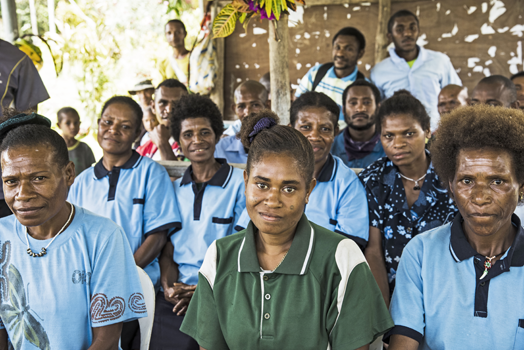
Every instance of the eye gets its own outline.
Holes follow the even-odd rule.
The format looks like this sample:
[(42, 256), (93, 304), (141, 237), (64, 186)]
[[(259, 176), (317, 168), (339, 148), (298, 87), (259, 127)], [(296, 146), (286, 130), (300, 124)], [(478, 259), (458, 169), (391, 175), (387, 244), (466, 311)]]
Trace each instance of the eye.
[(43, 176), (36, 176), (34, 179), (37, 181), (42, 181), (46, 178)]
[(502, 185), (504, 181), (500, 179), (496, 179), (492, 181), (493, 184), (498, 185)]
[(383, 137), (387, 139), (388, 139), (392, 138), (392, 134), (386, 133), (388, 134), (384, 134)]
[(12, 185), (16, 183), (16, 181), (14, 180), (7, 180), (3, 182), (7, 185)]
[(332, 130), (332, 129), (327, 127), (324, 127), (322, 128), (321, 129), (322, 132), (330, 133)]
[(471, 179), (467, 178), (465, 178), (461, 180), (462, 183), (466, 185), (470, 185), (472, 183)]
[(295, 188), (291, 187), (284, 187), (283, 190), (284, 192), (289, 194), (294, 192), (295, 190)]
[(412, 132), (408, 132), (407, 131), (406, 136), (410, 137), (414, 135), (416, 133)]
[(309, 130), (310, 128), (310, 126), (308, 125), (304, 125), (300, 126), (300, 129), (305, 130)]
[(126, 125), (123, 125), (122, 128), (128, 130), (126, 129), (130, 129), (130, 126)]
[(184, 133), (183, 136), (185, 138), (190, 138), (192, 136), (191, 133)]
[(266, 185), (268, 184), (262, 183), (256, 183), (257, 187), (260, 189), (265, 190), (269, 188), (270, 187)]

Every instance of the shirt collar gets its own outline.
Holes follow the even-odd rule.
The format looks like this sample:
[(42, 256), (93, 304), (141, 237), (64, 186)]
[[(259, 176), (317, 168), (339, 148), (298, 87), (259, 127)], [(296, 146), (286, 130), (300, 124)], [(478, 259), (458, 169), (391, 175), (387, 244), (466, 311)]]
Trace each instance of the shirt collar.
[[(458, 262), (474, 257), (475, 255), (479, 255), (468, 242), (462, 227), (463, 219), (459, 211), (455, 217), (451, 225), (450, 252), (455, 261)], [(508, 252), (506, 259), (511, 262), (510, 266), (524, 266), (524, 232), (520, 220), (517, 215), (513, 214), (511, 220), (513, 225), (515, 225), (518, 229), (514, 242)]]
[[(313, 251), (314, 240), (315, 232), (304, 213), (297, 226), (295, 235), (291, 246), (287, 254), (282, 262), (274, 272), (281, 274), (304, 275), (307, 271)], [(260, 272), (260, 266), (257, 255), (256, 248), (256, 242), (255, 238), (256, 230), (251, 220), (246, 230), (238, 255), (238, 272)]]
[[(141, 155), (134, 150), (133, 149), (131, 157), (121, 166), (119, 167), (114, 166), (116, 167), (113, 168), (125, 169), (129, 169), (137, 166), (142, 157)], [(103, 158), (95, 165), (94, 170), (95, 178), (100, 179), (108, 175), (110, 171), (105, 168), (103, 164)]]
[[(416, 58), (417, 61), (420, 61), (417, 65), (426, 60), (427, 56), (427, 50), (422, 47), (418, 45), (417, 44), (418, 52), (419, 52), (417, 57)], [(406, 62), (406, 60), (398, 56), (395, 50), (395, 47), (393, 47), (389, 49), (389, 53), (391, 58), (393, 62), (397, 63)]]
[[(231, 177), (233, 168), (227, 163), (226, 159), (219, 158), (215, 158), (216, 161), (222, 165), (218, 170), (213, 176), (206, 184), (214, 186), (219, 186), (225, 188), (227, 185)], [(181, 186), (189, 184), (193, 182), (192, 175), (192, 164), (185, 171), (179, 186)]]
[(338, 165), (331, 154), (329, 154), (327, 160), (323, 166), (316, 180), (319, 182), (326, 182), (331, 181), (334, 177), (334, 175), (336, 172)]
[(335, 71), (334, 66), (330, 68), (327, 75), (330, 78), (337, 79), (341, 80), (345, 82), (352, 82), (356, 80), (357, 78), (358, 70), (358, 66), (355, 66), (355, 68), (353, 72), (350, 75), (340, 78), (336, 75)]

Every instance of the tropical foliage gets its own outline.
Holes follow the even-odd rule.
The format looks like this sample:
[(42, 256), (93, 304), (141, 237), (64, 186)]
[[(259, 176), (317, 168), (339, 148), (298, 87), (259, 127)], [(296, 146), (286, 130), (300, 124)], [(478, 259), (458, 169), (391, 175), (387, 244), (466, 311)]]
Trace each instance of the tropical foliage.
[(295, 12), (297, 3), (304, 5), (305, 0), (234, 0), (225, 6), (216, 17), (213, 23), (213, 33), (215, 38), (222, 37), (226, 37), (234, 32), (237, 20), (244, 25), (245, 30), (250, 19), (258, 16), (262, 19), (275, 20), (279, 20), (281, 15), (288, 12), (289, 8)]

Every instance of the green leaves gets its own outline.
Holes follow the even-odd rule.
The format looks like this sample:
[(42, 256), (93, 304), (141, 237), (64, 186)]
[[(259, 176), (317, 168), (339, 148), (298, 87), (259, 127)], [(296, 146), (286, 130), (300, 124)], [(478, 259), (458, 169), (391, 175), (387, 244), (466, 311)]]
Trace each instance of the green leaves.
[(224, 7), (216, 17), (213, 22), (213, 34), (215, 38), (226, 37), (232, 34), (235, 29), (236, 22), (239, 18), (240, 14), (237, 10), (232, 4), (229, 4)]

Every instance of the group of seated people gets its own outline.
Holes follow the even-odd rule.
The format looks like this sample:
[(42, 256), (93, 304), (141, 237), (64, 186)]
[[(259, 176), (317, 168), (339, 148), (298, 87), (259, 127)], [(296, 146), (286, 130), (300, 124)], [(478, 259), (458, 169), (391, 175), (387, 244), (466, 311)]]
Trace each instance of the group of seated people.
[[(92, 152), (75, 139), (80, 121), (73, 108), (60, 109), (57, 119), (63, 136), (52, 130), (50, 120), (38, 114), (6, 108), (0, 120), (0, 157), (5, 201), (14, 214), (0, 219), (0, 349), (140, 349), (139, 319), (148, 314), (136, 266), (145, 270), (155, 287), (156, 297), (150, 349), (232, 349), (368, 349), (372, 343), (389, 343), (389, 349), (522, 349), (524, 342), (524, 230), (515, 211), (524, 200), (524, 115), (517, 100), (524, 85), (524, 72), (509, 79), (498, 75), (482, 79), (469, 95), (460, 85), (445, 85), (438, 94), (439, 121), (436, 128), (424, 102), (403, 88), (385, 99), (375, 84), (365, 79), (357, 79), (342, 90), (342, 107), (328, 95), (317, 91), (300, 91), (291, 106), (288, 125), (281, 125), (281, 118), (269, 110), (268, 91), (259, 81), (245, 81), (235, 91), (233, 108), (240, 122), (226, 131), (220, 110), (208, 97), (189, 93), (183, 83), (167, 78), (152, 91), (148, 110), (127, 96), (115, 96), (106, 101), (99, 116), (97, 137), (104, 156), (91, 167)], [(190, 162), (182, 177), (173, 180), (156, 160), (178, 160)], [(135, 151), (134, 146), (144, 126), (149, 135)], [(340, 113), (348, 126), (339, 131)], [(245, 164), (245, 171), (230, 164)]]

